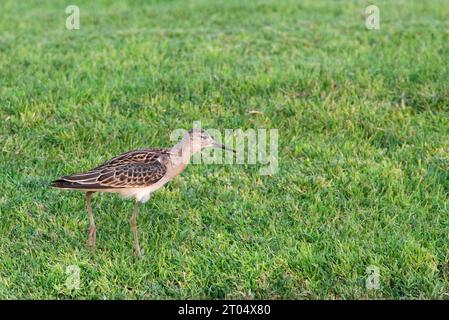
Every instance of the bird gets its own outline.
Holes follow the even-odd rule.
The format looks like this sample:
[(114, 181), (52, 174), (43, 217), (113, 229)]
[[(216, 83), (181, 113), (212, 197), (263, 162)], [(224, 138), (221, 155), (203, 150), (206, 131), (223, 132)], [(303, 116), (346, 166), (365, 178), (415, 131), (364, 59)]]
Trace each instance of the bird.
[(161, 188), (167, 183), (183, 172), (190, 161), (191, 156), (205, 148), (213, 147), (235, 152), (237, 151), (214, 140), (206, 130), (195, 128), (185, 133), (182, 139), (171, 148), (148, 148), (129, 151), (121, 154), (86, 172), (65, 176), (51, 182), (50, 187), (69, 190), (76, 190), (85, 192), (86, 207), (90, 225), (87, 243), (88, 247), (95, 248), (96, 244), (96, 228), (91, 206), (91, 197), (93, 193), (98, 192), (118, 193), (124, 198), (135, 198), (135, 203), (130, 222), (134, 240), (134, 254), (140, 258), (141, 254), (138, 236), (136, 219), (140, 205), (148, 201), (152, 193)]

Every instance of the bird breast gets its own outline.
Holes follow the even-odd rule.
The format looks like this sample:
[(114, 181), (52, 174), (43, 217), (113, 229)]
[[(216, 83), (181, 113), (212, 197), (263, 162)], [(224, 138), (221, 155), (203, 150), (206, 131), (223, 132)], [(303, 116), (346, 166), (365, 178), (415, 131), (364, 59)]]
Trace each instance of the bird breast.
[(167, 157), (167, 159), (163, 159), (167, 162), (161, 162), (166, 165), (167, 169), (167, 171), (165, 177), (169, 179), (170, 180), (172, 179), (184, 171), (187, 165), (187, 161), (184, 160), (180, 157), (173, 155), (170, 156), (172, 157)]

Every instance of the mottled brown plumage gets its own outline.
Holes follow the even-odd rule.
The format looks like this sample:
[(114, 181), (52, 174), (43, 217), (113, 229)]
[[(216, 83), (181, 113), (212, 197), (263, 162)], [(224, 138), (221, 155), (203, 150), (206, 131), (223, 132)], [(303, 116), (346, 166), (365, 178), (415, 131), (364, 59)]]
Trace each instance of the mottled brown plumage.
[(129, 151), (113, 158), (99, 166), (86, 172), (62, 177), (52, 182), (51, 186), (62, 189), (82, 190), (86, 192), (86, 205), (90, 223), (88, 246), (95, 247), (96, 229), (91, 208), (91, 195), (95, 192), (111, 192), (118, 193), (125, 197), (134, 197), (136, 201), (130, 222), (134, 239), (135, 254), (140, 257), (140, 248), (137, 233), (136, 221), (139, 204), (147, 201), (151, 193), (157, 190), (182, 172), (186, 167), (192, 155), (205, 147), (215, 147), (232, 150), (213, 140), (205, 130), (192, 130), (186, 134), (182, 140), (172, 148), (152, 148)]
[(52, 182), (52, 186), (60, 188), (84, 189), (95, 190), (118, 188), (128, 188), (132, 187), (137, 188), (149, 187), (161, 179), (166, 174), (167, 170), (166, 164), (170, 155), (170, 149), (164, 148), (150, 148), (130, 151), (113, 158), (99, 166), (86, 172), (62, 177), (57, 180)]

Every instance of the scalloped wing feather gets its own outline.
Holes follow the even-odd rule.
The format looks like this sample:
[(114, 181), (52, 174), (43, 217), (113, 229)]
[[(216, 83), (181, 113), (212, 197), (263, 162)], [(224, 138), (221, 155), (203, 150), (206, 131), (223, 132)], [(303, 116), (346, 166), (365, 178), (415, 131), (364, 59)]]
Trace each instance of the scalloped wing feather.
[(59, 188), (78, 189), (84, 189), (88, 190), (99, 189), (134, 188), (141, 188), (148, 187), (159, 181), (167, 173), (167, 168), (164, 162), (160, 159), (165, 158), (170, 154), (168, 149), (143, 149), (128, 152), (113, 158), (101, 165), (85, 173), (81, 173), (69, 176), (62, 177), (58, 180), (52, 182), (52, 186)]

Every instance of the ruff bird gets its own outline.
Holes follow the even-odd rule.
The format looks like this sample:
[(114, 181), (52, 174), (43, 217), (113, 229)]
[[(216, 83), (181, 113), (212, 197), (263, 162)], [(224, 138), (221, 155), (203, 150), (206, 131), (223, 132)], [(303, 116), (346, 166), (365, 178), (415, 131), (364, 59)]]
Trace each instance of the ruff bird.
[(204, 130), (194, 129), (185, 134), (182, 140), (171, 148), (151, 148), (129, 151), (115, 157), (97, 167), (86, 172), (63, 177), (52, 182), (50, 186), (61, 189), (78, 190), (85, 192), (87, 212), (90, 224), (87, 245), (94, 248), (96, 243), (96, 228), (91, 207), (91, 195), (96, 192), (105, 192), (118, 193), (125, 198), (135, 198), (135, 203), (130, 222), (134, 240), (134, 252), (137, 257), (141, 255), (136, 222), (139, 205), (149, 200), (151, 193), (159, 189), (178, 175), (183, 172), (190, 161), (191, 156), (205, 148), (213, 147), (231, 151), (235, 151), (216, 141)]

